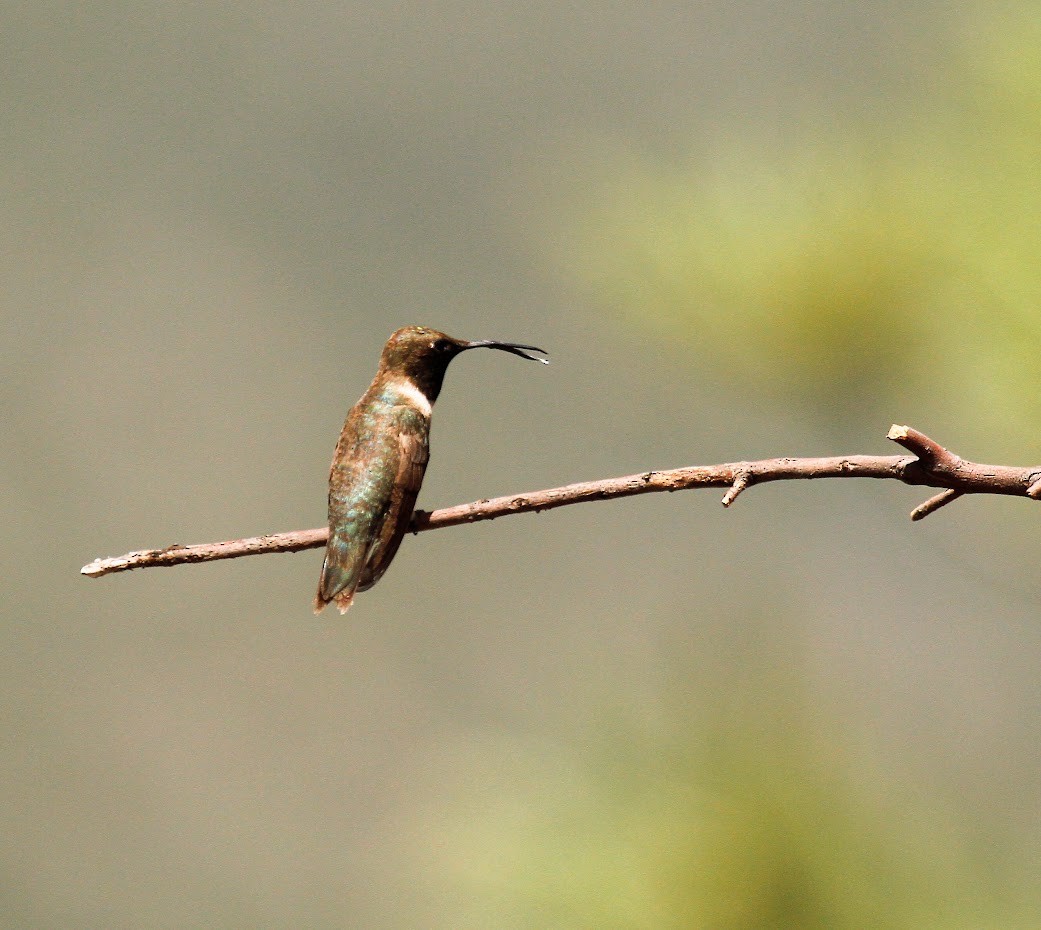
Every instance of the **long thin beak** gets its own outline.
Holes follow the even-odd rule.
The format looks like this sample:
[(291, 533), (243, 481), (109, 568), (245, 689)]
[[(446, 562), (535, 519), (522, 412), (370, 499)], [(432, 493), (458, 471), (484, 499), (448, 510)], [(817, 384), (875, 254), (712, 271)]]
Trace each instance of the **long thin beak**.
[(541, 358), (528, 354), (525, 349), (549, 356), (546, 351), (535, 346), (487, 340), (469, 342), (463, 345), (463, 350), (478, 348), (490, 348), (502, 350), (529, 360), (540, 362), (544, 364), (549, 364), (548, 358)]

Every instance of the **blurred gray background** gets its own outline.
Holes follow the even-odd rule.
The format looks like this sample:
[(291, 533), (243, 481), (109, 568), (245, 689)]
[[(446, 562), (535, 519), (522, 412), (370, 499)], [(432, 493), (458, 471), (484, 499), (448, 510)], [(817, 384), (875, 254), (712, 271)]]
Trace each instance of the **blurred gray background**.
[(716, 492), (650, 496), (408, 537), (389, 574), (345, 616), (310, 614), (319, 551), (85, 580), (78, 568), (98, 555), (322, 525), (328, 464), (345, 413), (369, 382), (388, 333), (415, 322), (460, 336), (537, 343), (552, 354), (548, 369), (490, 352), (464, 356), (452, 367), (434, 417), (432, 459), (419, 503), (424, 509), (639, 470), (783, 455), (891, 452), (883, 438), (892, 421), (915, 425), (970, 459), (1020, 464), (1039, 459), (1036, 342), (1036, 21), (1006, 4), (998, 27), (970, 4), (813, 2), (778, 4), (13, 4), (0, 13), (4, 470), (4, 610), (0, 924), (16, 928), (145, 927), (1038, 927), (1041, 835), (1037, 509), (1017, 499), (967, 499), (913, 526), (906, 513), (927, 495), (894, 483), (835, 482), (755, 488), (724, 512)]

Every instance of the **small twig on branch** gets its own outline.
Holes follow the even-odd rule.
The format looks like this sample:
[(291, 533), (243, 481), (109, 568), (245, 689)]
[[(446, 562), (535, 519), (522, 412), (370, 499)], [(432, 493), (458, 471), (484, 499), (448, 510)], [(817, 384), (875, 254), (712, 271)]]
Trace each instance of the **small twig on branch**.
[(721, 502), (723, 507), (728, 508), (744, 490), (748, 488), (751, 482), (751, 469), (745, 469), (736, 471), (736, 476), (732, 485), (723, 497)]
[(922, 519), (940, 508), (962, 496), (965, 492), (958, 490), (948, 489), (929, 499), (911, 511), (910, 517), (912, 521), (918, 521)]
[[(824, 478), (868, 478), (897, 480), (906, 484), (946, 489), (914, 510), (910, 517), (917, 521), (964, 494), (979, 493), (1041, 498), (1041, 469), (977, 464), (959, 458), (914, 428), (893, 425), (887, 437), (911, 451), (910, 456), (873, 456), (857, 455), (816, 458), (783, 458), (656, 471), (483, 500), (430, 512), (415, 511), (410, 530), (418, 532), (489, 520), (510, 514), (536, 512), (579, 503), (657, 492), (726, 486), (723, 506), (728, 506), (750, 485), (775, 481)], [(213, 543), (137, 551), (118, 557), (95, 560), (81, 569), (82, 574), (94, 577), (137, 568), (167, 566), (278, 552), (292, 552), (325, 546), (328, 535), (326, 527)]]

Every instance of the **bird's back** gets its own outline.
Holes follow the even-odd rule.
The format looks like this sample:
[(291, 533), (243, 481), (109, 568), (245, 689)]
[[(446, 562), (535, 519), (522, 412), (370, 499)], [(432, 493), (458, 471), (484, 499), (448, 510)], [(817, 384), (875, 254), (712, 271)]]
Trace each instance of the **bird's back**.
[(409, 525), (428, 460), (429, 415), (392, 390), (374, 394), (372, 388), (349, 413), (336, 449), (330, 473), (328, 505), (330, 534), (314, 606), (317, 613), (333, 599), (342, 613), (348, 609), (356, 591), (371, 588), (389, 566)]

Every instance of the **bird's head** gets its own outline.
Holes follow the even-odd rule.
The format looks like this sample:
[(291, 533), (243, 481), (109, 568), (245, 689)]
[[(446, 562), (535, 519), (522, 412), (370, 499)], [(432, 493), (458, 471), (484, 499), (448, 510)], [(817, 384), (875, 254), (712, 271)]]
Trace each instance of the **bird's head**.
[(548, 364), (548, 360), (527, 354), (531, 351), (546, 355), (545, 351), (534, 346), (489, 340), (467, 341), (454, 338), (431, 328), (419, 326), (409, 326), (398, 330), (389, 338), (383, 350), (380, 365), (381, 370), (394, 373), (410, 380), (424, 391), (432, 402), (439, 392), (442, 380), (449, 364), (460, 353), (470, 349), (483, 348), (497, 349), (517, 355), (523, 358)]

